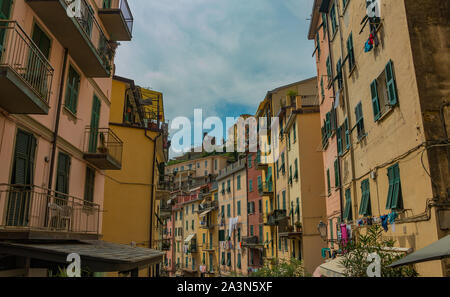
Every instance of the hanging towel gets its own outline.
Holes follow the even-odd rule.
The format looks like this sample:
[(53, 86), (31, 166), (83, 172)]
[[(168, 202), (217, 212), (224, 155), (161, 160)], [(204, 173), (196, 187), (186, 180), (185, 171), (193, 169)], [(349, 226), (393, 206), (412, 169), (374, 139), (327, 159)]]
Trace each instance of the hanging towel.
[(370, 44), (368, 39), (365, 44), (365, 46), (364, 50), (366, 53), (371, 51), (373, 49), (373, 45)]
[(346, 224), (341, 224), (341, 236), (343, 244), (346, 245), (348, 241), (348, 233)]

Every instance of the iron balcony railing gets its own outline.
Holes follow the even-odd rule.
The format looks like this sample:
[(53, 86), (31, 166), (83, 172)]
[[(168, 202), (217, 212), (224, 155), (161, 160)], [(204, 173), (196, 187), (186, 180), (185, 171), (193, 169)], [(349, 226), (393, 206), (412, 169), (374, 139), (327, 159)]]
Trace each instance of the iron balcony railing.
[(109, 128), (97, 128), (88, 126), (90, 127), (86, 127), (85, 133), (84, 148), (84, 152), (90, 154), (102, 154), (110, 156), (118, 164), (122, 164), (123, 143), (115, 133)]
[[(104, 68), (109, 74), (111, 71), (111, 66), (114, 55), (114, 51), (100, 26), (95, 17), (95, 14), (93, 8), (87, 4), (86, 0), (79, 0), (80, 6), (80, 11), (75, 14), (74, 18), (78, 23), (86, 36), (90, 41), (95, 49), (102, 62)], [(66, 5), (70, 5), (74, 0), (64, 0)]]
[(251, 236), (247, 237), (243, 237), (242, 240), (244, 245), (254, 245), (259, 243), (258, 237), (256, 236)]
[(121, 12), (127, 25), (130, 34), (131, 34), (133, 30), (133, 26), (134, 20), (127, 0), (103, 0), (103, 8), (120, 9)]
[(19, 25), (16, 21), (0, 20), (0, 67), (8, 67), (17, 73), (22, 78), (41, 100), (48, 105), (51, 89), (54, 70), (48, 60), (38, 47)]
[(0, 212), (3, 216), (0, 215), (0, 230), (10, 230), (25, 229), (37, 231), (69, 232), (74, 233), (80, 233), (99, 234), (100, 206), (92, 202), (48, 189), (36, 186), (22, 185), (0, 184)]

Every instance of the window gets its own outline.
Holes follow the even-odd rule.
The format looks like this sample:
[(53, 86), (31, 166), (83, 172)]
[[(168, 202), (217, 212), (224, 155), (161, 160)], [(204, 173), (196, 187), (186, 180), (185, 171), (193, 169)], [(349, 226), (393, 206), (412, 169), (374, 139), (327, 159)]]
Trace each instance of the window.
[(392, 61), (389, 61), (384, 70), (379, 77), (372, 82), (370, 87), (371, 91), (372, 102), (374, 117), (375, 121), (379, 120), (384, 113), (388, 111), (391, 107), (396, 105), (398, 101), (397, 96), (397, 92), (395, 78), (393, 71)]
[(194, 229), (194, 220), (192, 220), (191, 227), (193, 231)]
[(237, 201), (237, 215), (240, 216), (241, 214), (241, 201)]
[(185, 223), (186, 227), (186, 231), (190, 230), (189, 229), (189, 225), (187, 220)]
[(65, 103), (65, 107), (73, 113), (76, 114), (77, 110), (78, 95), (79, 91), (80, 83), (80, 76), (71, 65), (69, 68), (67, 84), (66, 89)]
[(339, 59), (336, 66), (337, 75), (336, 78), (338, 82), (338, 88), (339, 90), (342, 89), (343, 85), (342, 68), (342, 63), (341, 59)]
[(254, 227), (252, 224), (250, 227), (250, 236), (254, 236)]
[[(48, 60), (49, 57), (51, 44), (51, 40), (50, 39), (37, 24), (35, 24), (33, 30), (33, 35), (32, 37), (33, 41)], [(12, 1), (7, 0), (5, 5), (9, 5), (7, 3)], [(2, 2), (1, 0), (0, 3)]]
[(225, 265), (225, 260), (226, 262), (225, 256), (225, 252), (222, 252), (222, 255), (221, 260), (222, 258), (221, 264), (224, 265)]
[(331, 170), (327, 169), (327, 181), (328, 195), (331, 195), (331, 186), (330, 175), (330, 171)]
[(70, 156), (64, 153), (59, 153), (58, 158), (57, 172), (56, 183), (56, 191), (62, 194), (58, 194), (56, 195), (60, 198), (67, 199), (67, 196), (63, 194), (68, 194), (69, 188), (69, 178), (71, 162)]
[(208, 165), (208, 161), (206, 159), (205, 163), (205, 167), (209, 166)]
[(339, 159), (336, 159), (334, 163), (334, 167), (335, 181), (335, 187), (336, 189), (339, 188), (340, 184), (340, 180), (339, 167)]
[(293, 124), (293, 143), (296, 143), (297, 139), (297, 129), (295, 121)]
[(252, 157), (250, 154), (248, 157), (248, 168), (252, 168)]
[(239, 174), (237, 177), (237, 190), (240, 190), (241, 188), (241, 177)]
[(253, 180), (250, 179), (249, 182), (249, 192), (252, 192), (253, 190)]
[(204, 232), (202, 235), (203, 244), (207, 243), (206, 242), (206, 235)]
[(389, 188), (386, 209), (402, 209), (403, 207), (402, 194), (400, 177), (399, 166), (397, 163), (389, 168), (388, 169)]
[(316, 42), (317, 54), (317, 58), (320, 59), (320, 41), (319, 32), (317, 32), (316, 37)]
[(351, 192), (350, 188), (345, 191), (345, 206), (344, 215), (344, 219), (348, 221), (352, 221), (352, 205), (351, 196)]
[(216, 159), (214, 161), (214, 165), (216, 171), (218, 168), (218, 160)]
[(192, 208), (192, 210), (191, 211), (193, 215), (195, 210), (195, 206), (193, 203)]
[(353, 40), (352, 33), (351, 33), (347, 41), (347, 51), (348, 57), (349, 71), (350, 73), (355, 65), (355, 58), (354, 53)]
[(227, 206), (227, 217), (230, 218), (231, 216), (231, 207), (229, 203)]
[(284, 210), (288, 209), (286, 207), (286, 191), (283, 191), (282, 194), (282, 209)]
[(241, 269), (241, 255), (239, 252), (237, 259), (237, 268), (240, 269)]
[(260, 213), (264, 212), (263, 211), (262, 200), (261, 198), (258, 202), (259, 212)]
[(350, 144), (351, 146), (350, 139), (350, 132), (348, 118), (346, 118), (344, 122), (345, 138), (345, 142), (347, 151), (349, 148), (350, 150)]
[(89, 138), (89, 152), (91, 153), (95, 153), (97, 152), (98, 144), (98, 140), (103, 138), (99, 137), (99, 125), (100, 117), (101, 103), (99, 99), (95, 94), (93, 97), (93, 101), (91, 113), (90, 133)]
[(371, 211), (370, 192), (370, 184), (369, 179), (365, 179), (367, 180), (362, 181), (361, 186), (362, 196), (359, 214), (363, 216), (370, 216), (372, 215)]
[(327, 32), (327, 15), (324, 13), (322, 13), (322, 22), (323, 32), (324, 38), (325, 40), (325, 36)]
[(334, 35), (336, 33), (337, 29), (337, 25), (336, 12), (336, 7), (334, 3), (330, 11), (330, 16), (332, 27), (332, 34)]
[(356, 121), (358, 138), (359, 140), (365, 137), (364, 120), (363, 116), (362, 105), (360, 101), (357, 106), (355, 108)]
[(336, 135), (337, 139), (338, 151), (338, 155), (341, 156), (343, 152), (343, 142), (342, 131), (342, 127), (338, 127), (337, 130)]
[(227, 255), (227, 266), (231, 267), (231, 252), (228, 252)]
[(322, 101), (325, 99), (324, 86), (323, 77), (322, 75), (320, 85), (321, 89), (321, 93)]
[(85, 187), (84, 200), (90, 202), (94, 202), (94, 194), (95, 174), (95, 170), (89, 167), (87, 167), (86, 170)]
[(327, 70), (328, 82), (327, 82), (329, 87), (330, 86), (332, 79), (333, 75), (332, 77), (332, 72), (330, 56), (328, 56), (326, 63)]
[(298, 159), (295, 159), (294, 166), (295, 164), (294, 179), (296, 179), (298, 181), (299, 174), (298, 171)]

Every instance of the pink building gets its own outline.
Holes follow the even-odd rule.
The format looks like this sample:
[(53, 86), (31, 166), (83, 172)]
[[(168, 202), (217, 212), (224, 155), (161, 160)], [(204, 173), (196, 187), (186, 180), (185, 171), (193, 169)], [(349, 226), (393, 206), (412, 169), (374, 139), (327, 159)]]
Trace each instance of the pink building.
[[(18, 260), (27, 254), (26, 259), (46, 261), (48, 270), (34, 269), (32, 261), (25, 261), (24, 272), (15, 272), (19, 275), (45, 275), (66, 264), (66, 258), (70, 251), (77, 251), (82, 243), (64, 244), (59, 240), (99, 240), (102, 228), (102, 217), (104, 182), (108, 170), (120, 169), (123, 144), (108, 127), (111, 90), (115, 51), (119, 41), (131, 41), (133, 19), (127, 1), (82, 0), (80, 8), (73, 17), (68, 13), (68, 4), (72, 1), (62, 0), (47, 1), (37, 0), (2, 0), (0, 10), (0, 252)], [(92, 255), (94, 249), (108, 251), (118, 249), (116, 245), (95, 241), (80, 253), (83, 267), (91, 272), (124, 271), (134, 271), (134, 265), (123, 265), (119, 256), (111, 261), (117, 265), (102, 265), (102, 257)], [(36, 244), (28, 243), (29, 239), (52, 240), (61, 246), (56, 250)], [(11, 238), (11, 234), (21, 242), (3, 242), (4, 238)], [(19, 267), (13, 265), (5, 269), (13, 274)]]

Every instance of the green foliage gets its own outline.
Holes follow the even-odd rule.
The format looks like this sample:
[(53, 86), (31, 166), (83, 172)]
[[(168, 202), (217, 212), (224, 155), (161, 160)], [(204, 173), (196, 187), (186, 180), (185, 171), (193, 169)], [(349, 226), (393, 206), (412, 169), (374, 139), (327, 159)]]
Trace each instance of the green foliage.
[(294, 97), (298, 95), (298, 93), (296, 91), (292, 90), (291, 90), (287, 92), (287, 96), (292, 97)]
[(252, 277), (304, 277), (308, 276), (304, 269), (302, 261), (295, 259), (286, 260), (280, 259), (270, 261), (266, 261), (264, 267), (259, 270), (259, 271), (252, 274)]
[(404, 257), (404, 253), (395, 253), (391, 251), (386, 251), (384, 248), (394, 247), (395, 241), (384, 239), (382, 236), (383, 228), (379, 225), (374, 225), (368, 229), (366, 235), (359, 235), (357, 241), (350, 241), (345, 247), (341, 247), (342, 250), (346, 251), (341, 262), (341, 264), (345, 267), (346, 271), (345, 275), (348, 277), (367, 277), (367, 269), (371, 262), (367, 261), (367, 256), (372, 253), (377, 253), (381, 260), (381, 277), (414, 277), (419, 276), (412, 265), (393, 268), (387, 267), (394, 262)]

